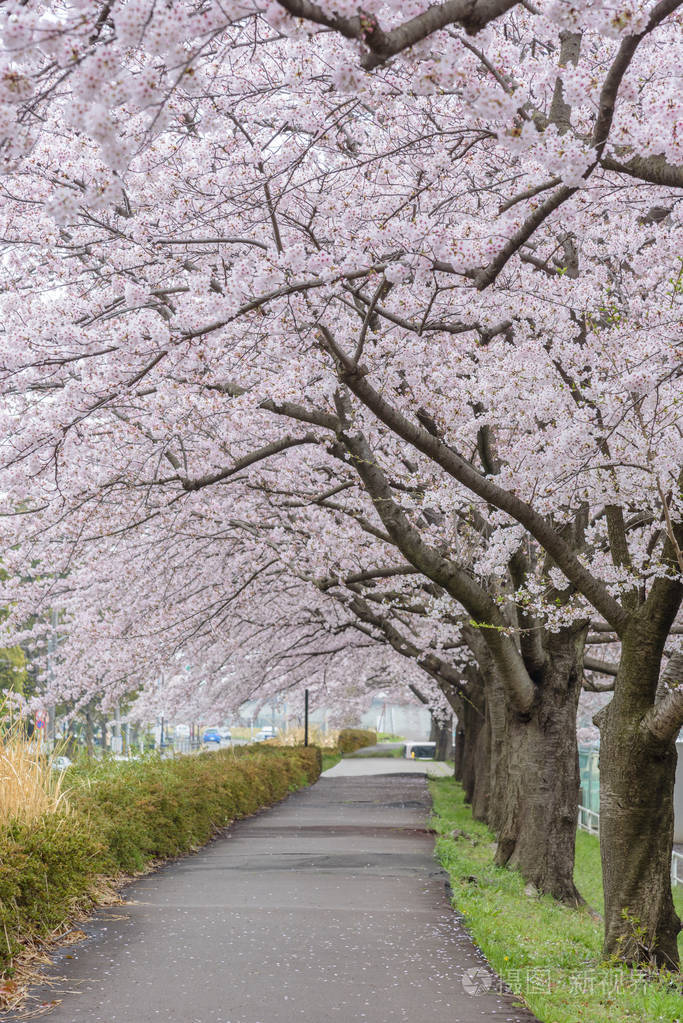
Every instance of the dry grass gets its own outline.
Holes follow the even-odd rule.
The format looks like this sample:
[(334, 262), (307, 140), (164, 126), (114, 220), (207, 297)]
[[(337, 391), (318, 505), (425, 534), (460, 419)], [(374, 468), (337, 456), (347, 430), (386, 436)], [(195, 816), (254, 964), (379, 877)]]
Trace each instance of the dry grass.
[[(326, 734), (317, 726), (313, 725), (309, 725), (309, 744), (324, 748), (336, 748), (338, 742), (339, 730), (328, 730)], [(292, 727), (287, 730), (278, 729), (276, 740), (278, 745), (294, 746), (303, 745), (304, 741), (304, 727)]]
[(42, 753), (40, 747), (28, 739), (23, 722), (12, 719), (6, 708), (0, 707), (0, 825), (13, 820), (31, 823), (45, 814), (68, 809), (63, 784), (63, 772), (53, 769), (53, 761), (60, 751)]

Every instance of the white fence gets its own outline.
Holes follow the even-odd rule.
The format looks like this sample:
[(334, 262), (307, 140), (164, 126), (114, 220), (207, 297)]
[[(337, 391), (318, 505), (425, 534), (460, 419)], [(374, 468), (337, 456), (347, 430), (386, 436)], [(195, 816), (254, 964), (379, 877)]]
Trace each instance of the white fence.
[[(578, 828), (594, 835), (599, 835), (599, 813), (580, 805), (578, 808)], [(683, 854), (675, 851), (672, 854), (671, 874), (672, 884), (677, 885), (683, 885)]]
[(674, 851), (672, 855), (672, 883), (678, 885), (683, 885), (683, 854), (679, 852)]
[(579, 806), (578, 825), (579, 828), (595, 835), (599, 835), (599, 813), (583, 806)]

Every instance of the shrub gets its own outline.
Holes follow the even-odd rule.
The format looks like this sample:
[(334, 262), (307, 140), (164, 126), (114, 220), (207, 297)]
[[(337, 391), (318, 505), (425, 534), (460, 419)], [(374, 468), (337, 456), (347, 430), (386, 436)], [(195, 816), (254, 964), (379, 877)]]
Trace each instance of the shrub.
[(30, 822), (19, 818), (0, 826), (0, 973), (10, 970), (22, 940), (46, 937), (63, 925), (75, 911), (93, 905), (98, 880), (142, 869), (155, 860), (179, 855), (206, 843), (219, 828), (284, 798), (289, 792), (316, 781), (321, 769), (321, 753), (317, 748), (264, 748), (254, 749), (242, 748), (163, 760), (155, 757), (140, 761), (100, 763), (68, 770), (70, 812), (58, 808)]
[(342, 753), (350, 753), (367, 746), (371, 746), (377, 744), (377, 733), (373, 731), (360, 729), (352, 729), (342, 729), (339, 734), (338, 747)]

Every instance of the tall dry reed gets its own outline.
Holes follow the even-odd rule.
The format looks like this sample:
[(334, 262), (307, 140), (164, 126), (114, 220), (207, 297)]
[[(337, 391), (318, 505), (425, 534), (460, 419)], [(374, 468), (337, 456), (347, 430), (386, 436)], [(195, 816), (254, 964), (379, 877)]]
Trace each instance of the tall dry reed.
[(5, 707), (0, 706), (0, 825), (16, 820), (29, 823), (48, 813), (67, 810), (67, 803), (63, 786), (63, 772), (52, 769), (56, 753), (42, 753), (41, 745), (29, 740), (23, 722), (13, 719)]
[[(328, 730), (326, 734), (318, 725), (309, 725), (309, 743), (323, 748), (334, 748), (338, 745), (339, 730)], [(282, 729), (278, 729), (275, 742), (280, 745), (293, 746), (302, 745), (304, 741), (304, 727), (291, 727), (286, 730)]]

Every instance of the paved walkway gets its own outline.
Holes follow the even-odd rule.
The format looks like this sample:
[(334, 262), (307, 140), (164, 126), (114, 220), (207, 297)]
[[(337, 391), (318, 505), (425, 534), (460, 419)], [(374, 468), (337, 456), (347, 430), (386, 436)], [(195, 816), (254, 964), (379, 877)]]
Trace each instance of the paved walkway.
[(433, 761), (424, 761), (391, 757), (369, 757), (365, 758), (353, 756), (345, 757), (338, 763), (324, 773), (323, 778), (330, 778), (372, 776), (394, 774), (406, 774), (427, 775), (436, 777), (453, 775), (453, 767), (443, 762)]
[(433, 859), (433, 837), (424, 830), (430, 802), (423, 776), (327, 777), (274, 808), (236, 824), (206, 848), (128, 886), (125, 905), (100, 910), (85, 928), (89, 938), (58, 953), (53, 972), (62, 981), (33, 991), (32, 1005), (62, 999), (45, 1020), (54, 1023), (344, 1023), (479, 1023), (487, 1019), (518, 1023), (532, 1019), (506, 995), (472, 994), (471, 971), (481, 970), (482, 960), (449, 907), (443, 873)]
[(405, 742), (398, 742), (394, 743), (381, 743), (369, 746), (363, 747), (350, 753), (344, 754), (345, 758), (353, 757), (354, 758), (384, 753), (389, 756), (394, 755), (397, 750), (403, 753), (405, 746)]

